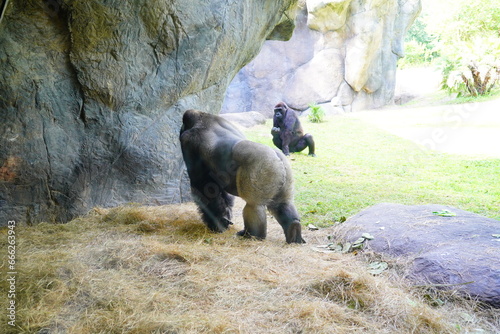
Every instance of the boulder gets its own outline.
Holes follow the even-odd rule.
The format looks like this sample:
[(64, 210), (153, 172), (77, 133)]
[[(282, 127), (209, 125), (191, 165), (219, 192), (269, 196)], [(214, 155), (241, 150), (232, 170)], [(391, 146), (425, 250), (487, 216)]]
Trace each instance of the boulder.
[(347, 18), (347, 14), (351, 0), (336, 0), (332, 1), (316, 0), (307, 0), (308, 20), (308, 26), (312, 29), (324, 32), (339, 30), (345, 23)]
[[(435, 284), (454, 289), (495, 307), (500, 307), (500, 239), (494, 236), (500, 234), (500, 221), (483, 217), (479, 215), (451, 207), (440, 205), (426, 205), (408, 206), (397, 204), (379, 204), (365, 210), (350, 218), (336, 229), (336, 236), (352, 242), (359, 238), (364, 233), (370, 233), (375, 239), (365, 241), (367, 247), (375, 252), (410, 262), (409, 277), (418, 284)], [(454, 215), (446, 216), (446, 210)], [(444, 216), (432, 213), (440, 213)]]
[(265, 124), (266, 119), (261, 113), (254, 111), (249, 111), (251, 112), (235, 113), (225, 114), (221, 114), (222, 117), (231, 122), (244, 127), (249, 128), (258, 125)]
[(96, 206), (112, 206), (129, 202), (148, 204), (177, 203), (191, 198), (178, 138), (183, 111), (193, 108), (212, 113), (219, 113), (227, 86), (239, 70), (257, 55), (265, 39), (289, 39), (292, 33), (296, 0), (229, 1), (219, 0), (204, 2), (153, 0), (89, 0), (83, 1), (61, 0), (39, 1), (10, 1), (0, 24), (0, 146), (0, 226), (11, 220), (30, 224), (42, 221), (63, 222)]
[(312, 103), (326, 103), (331, 102), (347, 111), (369, 108), (376, 108), (393, 103), (397, 60), (404, 55), (403, 42), (406, 31), (420, 12), (421, 6), (420, 0), (401, 1), (397, 0), (382, 1), (354, 0), (307, 0), (302, 5), (293, 35), (289, 41), (267, 41), (261, 52), (252, 62), (242, 69), (229, 86), (222, 110), (223, 114), (232, 110), (260, 110), (270, 117), (274, 105), (279, 101), (283, 101), (293, 108), (299, 110), (304, 110)]

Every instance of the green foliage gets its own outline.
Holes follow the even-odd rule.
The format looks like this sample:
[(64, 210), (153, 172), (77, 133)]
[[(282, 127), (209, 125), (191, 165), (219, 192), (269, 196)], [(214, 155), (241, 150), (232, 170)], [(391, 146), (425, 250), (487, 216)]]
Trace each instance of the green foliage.
[(411, 40), (405, 43), (405, 57), (401, 58), (398, 63), (400, 68), (405, 68), (415, 66), (430, 65), (435, 55), (435, 52), (428, 48), (428, 46), (416, 40)]
[(450, 38), (450, 40), (456, 40), (457, 38), (462, 41), (472, 41), (478, 36), (485, 34), (498, 33), (500, 29), (500, 8), (498, 0), (481, 0), (469, 1), (462, 0), (457, 2), (460, 7), (451, 18), (457, 23), (454, 30), (459, 35), (453, 36), (449, 34), (446, 37)]
[(408, 33), (405, 46), (406, 58), (399, 61), (400, 66), (431, 64), (437, 58), (436, 63), (442, 71), (442, 88), (450, 93), (455, 93), (459, 96), (478, 96), (490, 93), (497, 84), (500, 74), (500, 7), (497, 0), (444, 0), (440, 1), (428, 0), (423, 0), (423, 15), (415, 21)]
[(324, 121), (325, 113), (322, 107), (316, 104), (311, 104), (309, 105), (310, 111), (308, 117), (309, 121), (313, 123), (320, 123)]
[(409, 29), (406, 36), (405, 40), (406, 42), (415, 41), (421, 44), (428, 46), (429, 49), (432, 49), (433, 45), (433, 41), (435, 38), (428, 33), (426, 29), (427, 25), (423, 19), (424, 15), (422, 15), (415, 20), (413, 24)]
[(435, 36), (430, 35), (427, 31), (427, 24), (422, 16), (416, 19), (412, 26), (410, 28), (405, 39), (405, 56), (397, 64), (402, 68), (416, 66), (427, 65), (431, 64), (434, 58), (438, 57), (438, 54), (435, 48)]

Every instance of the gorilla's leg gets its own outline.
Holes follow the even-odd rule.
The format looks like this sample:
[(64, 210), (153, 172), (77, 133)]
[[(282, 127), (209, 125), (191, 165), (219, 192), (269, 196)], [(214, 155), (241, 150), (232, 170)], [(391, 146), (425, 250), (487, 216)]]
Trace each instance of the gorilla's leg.
[(281, 203), (281, 204), (269, 206), (269, 209), (273, 215), (283, 228), (285, 235), (287, 243), (305, 243), (305, 241), (301, 235), (301, 226), (299, 216), (296, 209), (294, 205), (290, 203)]
[(305, 134), (303, 138), (306, 142), (308, 147), (309, 147), (309, 151), (308, 155), (315, 157), (315, 144), (313, 138), (314, 137), (310, 134)]
[(252, 236), (258, 239), (262, 240), (266, 238), (267, 230), (266, 211), (266, 207), (263, 205), (254, 205), (247, 203), (243, 210), (244, 228), (243, 230), (237, 233), (240, 236), (244, 236), (248, 237)]
[(232, 223), (230, 220), (232, 216), (232, 207), (234, 203), (234, 197), (223, 190), (216, 188), (217, 192), (204, 195), (206, 194), (201, 193), (197, 190), (192, 192), (195, 198), (195, 200), (201, 212), (203, 221), (211, 231), (218, 232), (224, 232)]
[[(300, 138), (294, 146), (293, 148), (293, 152), (299, 152), (303, 150), (307, 147), (309, 147), (309, 151), (308, 155), (315, 157), (315, 144), (312, 135), (308, 134), (306, 134), (301, 138)], [(292, 146), (290, 149), (291, 153), (292, 151)]]
[(306, 134), (299, 139), (295, 141), (290, 144), (290, 152), (299, 152), (303, 151), (306, 147), (309, 147), (309, 153), (308, 155), (315, 157), (315, 146), (314, 141), (312, 135), (308, 134)]

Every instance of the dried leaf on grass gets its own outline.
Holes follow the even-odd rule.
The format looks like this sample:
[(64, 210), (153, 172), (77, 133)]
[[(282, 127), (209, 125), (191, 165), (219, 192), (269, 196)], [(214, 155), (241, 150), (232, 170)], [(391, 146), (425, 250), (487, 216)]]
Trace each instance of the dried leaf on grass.
[(376, 261), (378, 262), (373, 262), (368, 265), (368, 272), (373, 275), (378, 275), (385, 271), (388, 267), (388, 263), (386, 262), (380, 262)]
[(319, 228), (312, 224), (308, 224), (307, 227), (309, 230), (319, 230)]
[[(326, 245), (314, 246), (310, 248), (316, 252), (327, 253), (331, 252), (342, 253), (347, 253), (355, 251), (363, 248), (366, 240), (373, 240), (375, 237), (368, 233), (363, 233), (362, 236), (352, 243), (348, 242), (342, 243), (331, 243)], [(328, 238), (331, 239), (331, 237)]]

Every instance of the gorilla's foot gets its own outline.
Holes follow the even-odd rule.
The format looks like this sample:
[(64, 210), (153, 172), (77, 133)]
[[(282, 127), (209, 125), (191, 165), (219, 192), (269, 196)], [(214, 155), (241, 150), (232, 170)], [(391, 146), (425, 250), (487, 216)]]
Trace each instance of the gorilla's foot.
[(290, 224), (287, 229), (285, 233), (287, 243), (295, 243), (302, 244), (307, 242), (302, 238), (301, 233), (301, 226), (300, 222), (296, 221)]
[(254, 236), (256, 235), (253, 235), (245, 229), (242, 230), (236, 233), (236, 235), (245, 238), (253, 238), (257, 240), (264, 240), (265, 238)]

